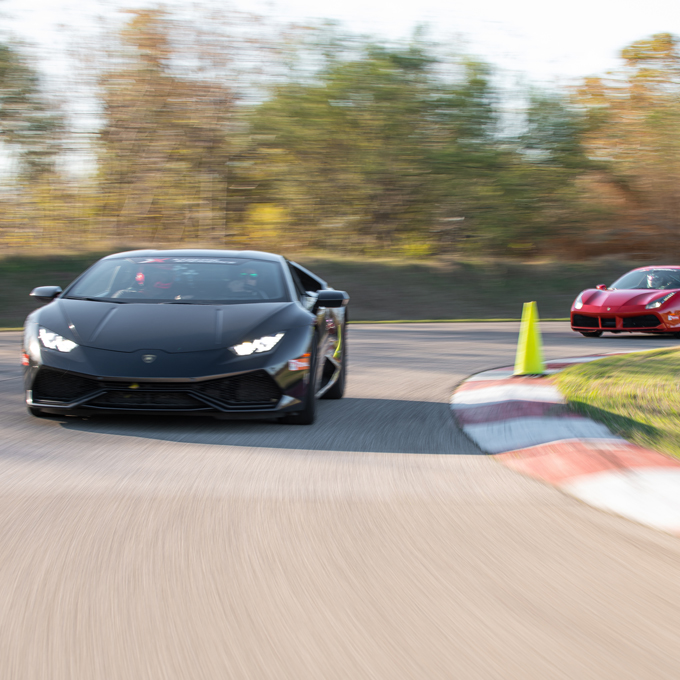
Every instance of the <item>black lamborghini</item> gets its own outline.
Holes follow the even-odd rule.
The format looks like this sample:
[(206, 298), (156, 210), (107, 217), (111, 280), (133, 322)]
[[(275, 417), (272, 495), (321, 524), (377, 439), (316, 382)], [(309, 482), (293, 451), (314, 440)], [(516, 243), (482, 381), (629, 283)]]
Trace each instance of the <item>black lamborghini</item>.
[(68, 414), (138, 413), (210, 415), (219, 418), (278, 418), (288, 423), (310, 424), (314, 421), (316, 398), (341, 399), (345, 390), (347, 351), (346, 333), (348, 294), (331, 288), (307, 269), (278, 255), (253, 251), (193, 250), (141, 250), (110, 255), (97, 262), (66, 288), (45, 286), (34, 289), (30, 295), (48, 304), (31, 313), (25, 323), (23, 356), (26, 402), (31, 415)]

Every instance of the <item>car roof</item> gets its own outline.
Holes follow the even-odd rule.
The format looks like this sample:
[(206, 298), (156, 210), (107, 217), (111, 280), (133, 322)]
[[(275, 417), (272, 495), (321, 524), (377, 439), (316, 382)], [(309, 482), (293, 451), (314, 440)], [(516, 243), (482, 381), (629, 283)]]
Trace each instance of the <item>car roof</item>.
[(113, 259), (131, 257), (216, 257), (224, 258), (227, 257), (255, 259), (281, 262), (284, 258), (279, 255), (261, 251), (241, 250), (197, 249), (177, 249), (167, 250), (145, 249), (115, 253), (107, 256), (102, 259)]
[(680, 265), (650, 265), (648, 266), (640, 267), (633, 270), (634, 271), (645, 271), (655, 269), (665, 269), (680, 270)]

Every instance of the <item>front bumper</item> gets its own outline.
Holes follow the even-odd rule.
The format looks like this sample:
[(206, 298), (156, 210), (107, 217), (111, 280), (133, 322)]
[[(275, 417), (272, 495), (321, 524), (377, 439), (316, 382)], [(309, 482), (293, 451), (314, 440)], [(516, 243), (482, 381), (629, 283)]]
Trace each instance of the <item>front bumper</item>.
[(99, 413), (137, 413), (207, 415), (223, 418), (273, 417), (296, 410), (304, 397), (308, 380), (307, 371), (290, 372), (284, 369), (273, 375), (263, 369), (232, 375), (185, 380), (147, 379), (140, 380), (101, 378), (41, 366), (26, 391), (26, 404), (47, 413), (79, 415)]
[(660, 316), (649, 310), (643, 312), (625, 313), (587, 311), (571, 312), (571, 326), (574, 331), (601, 331), (661, 333), (677, 332), (676, 328), (669, 328)]
[(80, 415), (111, 413), (128, 414), (137, 413), (207, 415), (219, 418), (272, 418), (299, 410), (305, 398), (309, 381), (309, 369), (298, 370), (296, 362), (288, 360), (309, 351), (309, 333), (297, 333), (297, 340), (279, 351), (263, 356), (234, 357), (230, 352), (198, 352), (176, 355), (155, 351), (156, 361), (147, 365), (142, 361), (143, 351), (129, 354), (79, 348), (67, 355), (43, 348), (38, 360), (27, 353), (30, 359), (23, 375), (27, 406), (46, 413)]

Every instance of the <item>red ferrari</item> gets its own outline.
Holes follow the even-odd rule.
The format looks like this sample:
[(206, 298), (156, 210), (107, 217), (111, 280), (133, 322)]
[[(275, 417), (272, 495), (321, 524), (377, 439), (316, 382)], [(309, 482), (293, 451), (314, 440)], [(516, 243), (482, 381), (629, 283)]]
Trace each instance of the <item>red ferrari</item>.
[(587, 289), (578, 295), (571, 308), (571, 328), (587, 337), (599, 337), (605, 331), (614, 333), (633, 332), (656, 333), (671, 333), (680, 338), (680, 266), (640, 267), (629, 272), (617, 280), (609, 287), (603, 284), (593, 289)]

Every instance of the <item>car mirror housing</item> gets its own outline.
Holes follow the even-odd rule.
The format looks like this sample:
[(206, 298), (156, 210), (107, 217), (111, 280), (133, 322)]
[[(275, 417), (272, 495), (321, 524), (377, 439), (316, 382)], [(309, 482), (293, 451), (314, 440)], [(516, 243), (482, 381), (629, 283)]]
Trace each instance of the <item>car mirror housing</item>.
[(601, 290), (607, 290), (607, 285), (605, 284), (600, 284), (596, 286), (596, 289)]
[(329, 308), (338, 308), (346, 306), (349, 301), (349, 295), (345, 292), (332, 289), (322, 289), (317, 292), (317, 299), (315, 305), (315, 310), (322, 307)]
[(30, 296), (42, 302), (50, 302), (60, 295), (62, 292), (62, 288), (58, 286), (42, 286), (34, 288), (31, 292)]

